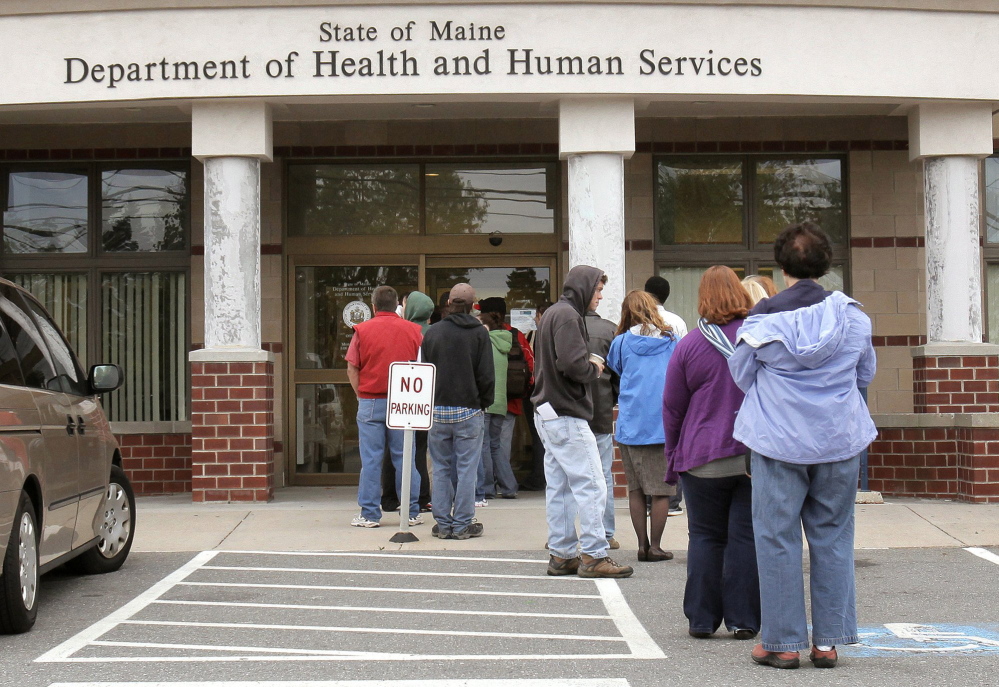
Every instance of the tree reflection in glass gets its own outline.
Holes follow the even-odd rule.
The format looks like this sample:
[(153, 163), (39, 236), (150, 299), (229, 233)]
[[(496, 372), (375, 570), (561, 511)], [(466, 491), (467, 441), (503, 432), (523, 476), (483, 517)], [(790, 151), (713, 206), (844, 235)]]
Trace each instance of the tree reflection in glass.
[(817, 222), (835, 243), (845, 240), (846, 236), (841, 160), (835, 159), (814, 159), (787, 158), (759, 160), (756, 164), (754, 192), (758, 243), (771, 243), (786, 226), (804, 221)]
[(689, 244), (743, 244), (743, 214), (744, 194), (741, 158), (699, 156), (660, 159), (657, 165), (656, 219), (660, 244), (666, 245)]
[(13, 171), (8, 174), (8, 193), (4, 216), (4, 250), (11, 253), (82, 253), (87, 251), (88, 182), (86, 172)]
[(150, 169), (115, 169), (102, 172), (102, 243), (104, 251), (117, 252), (183, 250), (186, 246), (186, 229), (189, 201), (186, 172), (178, 170)]

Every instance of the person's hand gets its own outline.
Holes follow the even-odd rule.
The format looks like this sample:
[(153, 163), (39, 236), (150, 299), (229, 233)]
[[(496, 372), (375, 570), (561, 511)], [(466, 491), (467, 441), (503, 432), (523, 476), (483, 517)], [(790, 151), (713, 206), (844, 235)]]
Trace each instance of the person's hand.
[(602, 364), (596, 361), (591, 361), (593, 365), (597, 366), (598, 372), (598, 376), (603, 374), (603, 372), (605, 368), (604, 364)]

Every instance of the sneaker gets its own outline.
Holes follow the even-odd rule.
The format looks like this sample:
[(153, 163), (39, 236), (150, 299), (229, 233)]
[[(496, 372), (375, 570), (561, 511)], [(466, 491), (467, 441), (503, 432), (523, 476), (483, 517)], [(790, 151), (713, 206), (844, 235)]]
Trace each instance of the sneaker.
[(613, 537), (609, 537), (607, 540), (608, 544), (608, 548), (614, 550), (620, 549), (620, 545), (618, 541)]
[(798, 669), (800, 664), (799, 655), (798, 651), (781, 652), (771, 652), (764, 649), (761, 644), (757, 644), (753, 649), (751, 653), (752, 660), (757, 663), (763, 665), (767, 665), (781, 669)]
[(484, 529), (483, 525), (479, 523), (474, 522), (461, 530), (452, 532), (448, 538), (456, 540), (465, 540), (482, 536)]
[(678, 506), (677, 507), (669, 509), (667, 515), (670, 516), (675, 516), (682, 515), (683, 511), (682, 507)]
[(354, 527), (369, 528), (375, 528), (380, 527), (380, 521), (371, 521), (359, 514), (353, 518), (350, 524)]
[(815, 668), (834, 668), (838, 660), (838, 656), (835, 647), (827, 651), (821, 650), (813, 646), (809, 654), (809, 659), (813, 664)]
[(439, 525), (435, 524), (431, 531), (431, 535), (436, 538), (444, 539), (448, 539), (451, 534), (449, 530), (442, 530)]
[(577, 574), (581, 560), (577, 557), (568, 559), (561, 558), (550, 554), (547, 570), (547, 574), (551, 576), (560, 576)]
[(415, 526), (423, 524), (424, 520), (420, 514), (416, 514), (418, 515), (409, 518), (409, 526)]
[(487, 501), (486, 500), (482, 500), (480, 501), (476, 501), (474, 505), (478, 508), (485, 507), (489, 505)]
[(633, 573), (633, 569), (629, 566), (624, 566), (617, 564), (611, 557), (595, 558), (586, 554), (582, 554), (578, 572), (578, 577), (591, 578), (625, 578), (630, 577)]
[(497, 495), (498, 498), (503, 499), (516, 499), (518, 494), (514, 493), (502, 493)]
[(425, 513), (432, 512), (432, 503), (428, 503), (420, 506), (420, 511), (421, 513)]

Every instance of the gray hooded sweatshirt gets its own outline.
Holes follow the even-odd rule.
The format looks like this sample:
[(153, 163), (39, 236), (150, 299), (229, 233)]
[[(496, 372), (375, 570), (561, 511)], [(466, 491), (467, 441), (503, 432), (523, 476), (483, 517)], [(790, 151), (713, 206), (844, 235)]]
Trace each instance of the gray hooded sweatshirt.
[(581, 265), (570, 269), (559, 301), (546, 310), (541, 320), (535, 340), (535, 389), (531, 399), (536, 407), (549, 402), (557, 414), (591, 421), (593, 413), (593, 404), (589, 384), (598, 378), (598, 369), (588, 359), (587, 337), (584, 317), (603, 272), (597, 268)]

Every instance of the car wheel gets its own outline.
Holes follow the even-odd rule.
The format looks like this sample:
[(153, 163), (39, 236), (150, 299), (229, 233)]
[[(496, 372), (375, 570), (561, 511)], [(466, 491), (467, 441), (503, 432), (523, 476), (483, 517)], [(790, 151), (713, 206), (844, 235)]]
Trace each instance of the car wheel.
[(3, 563), (0, 585), (2, 596), (0, 600), (0, 630), (4, 633), (20, 633), (28, 631), (34, 624), (37, 614), (37, 597), (39, 578), (38, 553), (38, 532), (32, 500), (26, 492), (22, 491)]
[(135, 522), (135, 503), (134, 492), (124, 472), (120, 467), (113, 465), (103, 507), (104, 518), (100, 525), (97, 545), (68, 563), (73, 571), (89, 574), (102, 574), (116, 571), (122, 566), (128, 555), (133, 541)]

